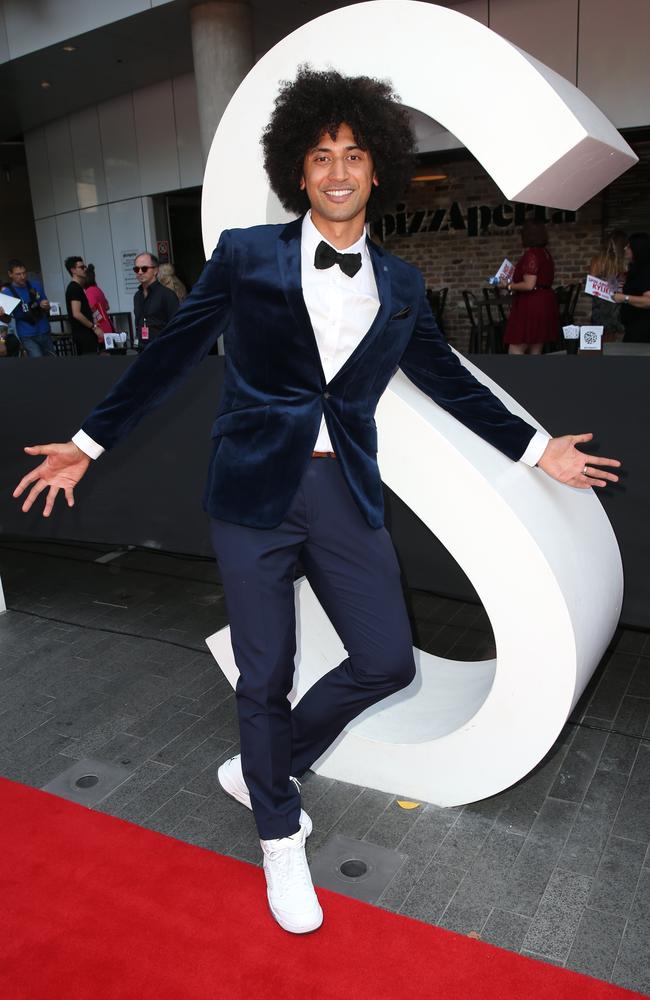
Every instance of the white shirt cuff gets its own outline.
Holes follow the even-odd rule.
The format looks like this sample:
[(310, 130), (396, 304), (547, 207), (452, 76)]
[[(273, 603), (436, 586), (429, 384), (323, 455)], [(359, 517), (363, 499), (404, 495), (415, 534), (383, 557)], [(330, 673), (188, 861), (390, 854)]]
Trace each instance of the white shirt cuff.
[(89, 457), (94, 460), (98, 458), (104, 453), (105, 449), (86, 434), (83, 430), (79, 430), (72, 438), (72, 442), (83, 452)]
[(536, 466), (543, 454), (548, 443), (551, 439), (550, 436), (540, 431), (536, 431), (520, 459), (520, 461), (532, 467)]

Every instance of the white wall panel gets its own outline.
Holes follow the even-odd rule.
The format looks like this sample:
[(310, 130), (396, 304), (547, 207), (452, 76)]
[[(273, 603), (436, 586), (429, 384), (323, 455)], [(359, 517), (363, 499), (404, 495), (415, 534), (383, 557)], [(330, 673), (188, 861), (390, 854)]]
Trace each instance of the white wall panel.
[(185, 74), (173, 79), (173, 91), (177, 146), (180, 172), (180, 187), (183, 188), (201, 185), (204, 171), (199, 124), (198, 107), (195, 79), (193, 74)]
[(0, 4), (0, 62), (4, 62), (10, 60), (10, 54), (8, 40), (4, 16), (3, 5)]
[(143, 197), (141, 200), (142, 208), (144, 232), (144, 239), (143, 248), (156, 255), (156, 244), (157, 236), (155, 222), (155, 216), (153, 204), (153, 199), (149, 197)]
[(172, 86), (171, 79), (161, 83), (135, 91), (133, 95), (136, 140), (137, 144), (140, 175), (140, 191), (143, 196), (178, 189), (180, 183)]
[(101, 140), (103, 152), (108, 202), (140, 196), (140, 186), (132, 95), (128, 93), (122, 96), (103, 103), (98, 106)]
[(95, 264), (97, 282), (104, 292), (112, 309), (117, 308), (119, 300), (112, 240), (109, 209), (107, 205), (101, 205), (79, 211), (80, 222), (83, 239), (84, 253), (86, 262)]
[[(123, 311), (131, 311), (133, 306), (133, 293), (127, 290), (123, 266), (122, 254), (141, 251), (145, 248), (146, 241), (142, 207), (142, 199), (138, 198), (109, 204), (109, 211), (119, 299), (119, 308)], [(132, 271), (128, 275), (129, 280), (133, 279)]]
[(44, 129), (40, 128), (35, 130), (25, 133), (25, 147), (34, 216), (37, 219), (53, 216), (55, 212), (54, 196)]
[(580, 10), (580, 42), (578, 60), (578, 85), (619, 128), (648, 125), (650, 121), (650, 61), (648, 57), (648, 39), (650, 35), (650, 3), (636, 0), (617, 0), (614, 17), (611, 4), (605, 0), (582, 0)]
[(60, 254), (60, 266), (67, 280), (66, 283), (70, 280), (64, 267), (64, 260), (68, 257), (74, 255), (85, 256), (79, 211), (56, 215), (56, 223)]
[(68, 282), (64, 282), (56, 221), (54, 217), (38, 219), (35, 224), (41, 265), (41, 272), (46, 293), (50, 301), (58, 302), (61, 306), (61, 311), (65, 312), (65, 287)]
[(50, 123), (45, 126), (45, 133), (48, 157), (54, 195), (55, 213), (69, 212), (78, 209), (77, 190), (74, 169), (69, 123), (67, 117)]
[(98, 114), (95, 106), (69, 116), (69, 120), (78, 204), (81, 209), (107, 202), (107, 195)]
[[(493, 0), (489, 10), (490, 16), (489, 27), (550, 67), (574, 84), (576, 80), (577, 25), (578, 0), (544, 0), (543, 5), (536, 0)], [(525, 94), (511, 94), (511, 105), (525, 110)], [(504, 109), (509, 110), (507, 95), (504, 95)], [(610, 11), (607, 21), (608, 27), (605, 33), (609, 33)]]

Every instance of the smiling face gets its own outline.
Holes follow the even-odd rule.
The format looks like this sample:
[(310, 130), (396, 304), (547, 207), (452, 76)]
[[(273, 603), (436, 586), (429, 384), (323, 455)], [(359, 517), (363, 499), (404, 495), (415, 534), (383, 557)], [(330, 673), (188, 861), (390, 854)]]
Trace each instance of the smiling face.
[(366, 206), (373, 186), (378, 184), (371, 155), (357, 144), (351, 129), (346, 123), (340, 123), (336, 137), (332, 139), (327, 131), (322, 134), (316, 147), (308, 152), (303, 163), (303, 173), (300, 184), (301, 189), (305, 191), (310, 202), (313, 222), (324, 235), (347, 233), (354, 229), (360, 230), (351, 242), (359, 236), (365, 220)]

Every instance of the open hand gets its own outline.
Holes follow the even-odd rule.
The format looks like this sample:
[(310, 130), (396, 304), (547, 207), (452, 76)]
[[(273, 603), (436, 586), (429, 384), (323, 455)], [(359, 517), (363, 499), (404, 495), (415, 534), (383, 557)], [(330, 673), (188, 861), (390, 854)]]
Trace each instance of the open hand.
[(12, 494), (14, 498), (20, 497), (28, 486), (33, 484), (22, 505), (22, 512), (28, 512), (40, 494), (48, 488), (48, 491), (43, 512), (43, 517), (49, 517), (59, 491), (63, 490), (69, 507), (74, 506), (74, 488), (86, 472), (91, 460), (72, 442), (25, 447), (25, 452), (30, 455), (45, 455), (45, 460), (22, 479)]
[(604, 471), (599, 466), (610, 468), (618, 468), (622, 465), (619, 460), (586, 454), (575, 447), (579, 444), (585, 444), (593, 439), (592, 433), (577, 435), (568, 435), (551, 439), (538, 463), (539, 467), (551, 477), (567, 485), (583, 489), (594, 486), (603, 487), (609, 482), (618, 482), (619, 477), (615, 473)]

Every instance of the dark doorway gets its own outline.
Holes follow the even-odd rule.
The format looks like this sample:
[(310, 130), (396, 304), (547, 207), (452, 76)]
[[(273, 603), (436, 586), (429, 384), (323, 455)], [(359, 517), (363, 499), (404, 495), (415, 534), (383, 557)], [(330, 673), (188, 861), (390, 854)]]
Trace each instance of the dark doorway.
[[(159, 239), (169, 239), (171, 259), (177, 275), (189, 291), (198, 278), (205, 264), (201, 227), (201, 187), (196, 187), (163, 195), (154, 200), (158, 202), (156, 213), (156, 229)], [(164, 213), (160, 212), (161, 202), (164, 202)]]

